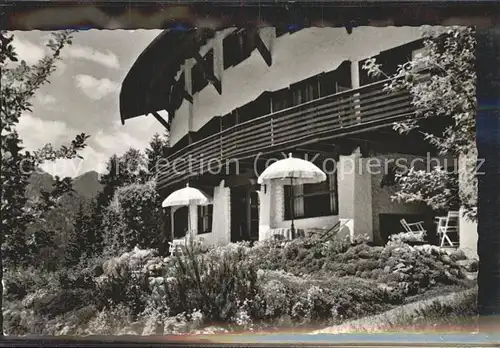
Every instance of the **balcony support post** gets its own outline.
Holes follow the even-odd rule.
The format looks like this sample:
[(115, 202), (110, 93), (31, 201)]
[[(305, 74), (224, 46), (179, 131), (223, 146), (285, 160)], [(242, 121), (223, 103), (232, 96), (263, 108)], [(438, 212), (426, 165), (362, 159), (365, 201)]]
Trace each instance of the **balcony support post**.
[(164, 119), (155, 111), (151, 113), (167, 130), (168, 131), (170, 131), (170, 126), (168, 122)]
[[(359, 69), (359, 61), (355, 60), (351, 62), (350, 68), (351, 72), (351, 84), (353, 89), (359, 88), (360, 86)], [(354, 108), (354, 112), (357, 120), (360, 122), (361, 120), (360, 99), (359, 100), (360, 95), (361, 94), (357, 93), (353, 95)]]

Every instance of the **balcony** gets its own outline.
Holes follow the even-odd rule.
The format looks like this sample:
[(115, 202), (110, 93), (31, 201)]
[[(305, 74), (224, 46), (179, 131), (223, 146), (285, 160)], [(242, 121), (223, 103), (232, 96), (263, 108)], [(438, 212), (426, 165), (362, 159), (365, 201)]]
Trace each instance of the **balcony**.
[(387, 80), (321, 98), (244, 122), (195, 142), (170, 155), (165, 166), (161, 167), (157, 186), (163, 187), (177, 183), (191, 177), (209, 173), (210, 164), (215, 167), (214, 163), (225, 163), (230, 160), (242, 160), (251, 158), (259, 154), (272, 153), (329, 139), (333, 139), (355, 133), (366, 132), (377, 128), (390, 126), (393, 122), (403, 120), (414, 113), (411, 103), (411, 97), (407, 91), (392, 93), (382, 90)]

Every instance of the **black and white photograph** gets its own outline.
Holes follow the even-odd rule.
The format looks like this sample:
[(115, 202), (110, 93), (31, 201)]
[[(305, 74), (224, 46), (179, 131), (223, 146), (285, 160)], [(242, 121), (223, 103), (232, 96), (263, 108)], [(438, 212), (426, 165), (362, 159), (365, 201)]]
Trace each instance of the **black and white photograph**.
[[(478, 317), (478, 243), (488, 243), (488, 238), (478, 239), (478, 176), (485, 173), (476, 145), (476, 46), (474, 26), (408, 26), (304, 27), (291, 25), (258, 27), (192, 28), (181, 24), (166, 30), (112, 30), (2, 31), (1, 36), (1, 140), (2, 290), (3, 336), (81, 336), (104, 335), (231, 337), (244, 333), (298, 332), (305, 335), (402, 332), (476, 333)], [(493, 266), (500, 256), (481, 260)]]

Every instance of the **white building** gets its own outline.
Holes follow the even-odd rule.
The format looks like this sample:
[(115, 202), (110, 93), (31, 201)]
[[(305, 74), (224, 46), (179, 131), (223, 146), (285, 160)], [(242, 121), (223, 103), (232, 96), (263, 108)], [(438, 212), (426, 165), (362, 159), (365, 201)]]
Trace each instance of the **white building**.
[[(255, 181), (269, 159), (282, 157), (290, 152), (296, 157), (306, 157), (323, 169), (333, 173), (325, 183), (294, 188), (294, 208), (295, 226), (300, 229), (331, 228), (337, 221), (345, 219), (351, 236), (366, 236), (376, 243), (385, 243), (389, 234), (403, 232), (398, 220), (426, 220), (432, 230), (433, 214), (423, 205), (398, 204), (390, 200), (393, 187), (381, 185), (391, 161), (424, 168), (433, 151), (419, 135), (401, 136), (391, 128), (393, 122), (407, 117), (413, 113), (408, 93), (391, 95), (383, 90), (384, 82), (371, 79), (361, 67), (365, 59), (375, 56), (388, 74), (395, 72), (397, 65), (405, 62), (421, 49), (420, 29), (416, 27), (356, 28), (349, 35), (344, 28), (307, 28), (290, 33), (269, 27), (256, 30), (231, 28), (222, 30), (165, 31), (142, 53), (124, 81), (120, 98), (122, 121), (141, 115), (152, 115), (170, 130), (170, 151), (167, 157), (168, 163), (159, 174), (158, 189), (165, 196), (189, 182), (213, 197), (213, 205), (203, 208), (198, 207), (191, 212), (191, 224), (207, 243), (228, 243), (232, 241), (264, 239), (275, 233), (277, 229), (290, 227), (290, 187), (271, 184), (259, 186)], [(171, 229), (176, 238), (182, 236), (187, 227), (187, 207), (171, 209)], [(462, 247), (475, 249), (475, 241), (461, 237), (467, 244)], [(437, 120), (425, 120), (423, 126), (432, 127)], [(166, 120), (157, 113), (163, 110), (169, 111)]]

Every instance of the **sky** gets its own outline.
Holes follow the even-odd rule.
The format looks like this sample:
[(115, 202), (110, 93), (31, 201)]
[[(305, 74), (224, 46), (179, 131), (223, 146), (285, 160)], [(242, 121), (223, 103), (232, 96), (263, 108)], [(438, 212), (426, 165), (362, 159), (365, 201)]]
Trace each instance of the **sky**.
[[(119, 93), (121, 84), (129, 69), (146, 46), (159, 34), (160, 30), (90, 30), (74, 33), (73, 44), (64, 48), (61, 61), (57, 65), (57, 69), (50, 78), (50, 83), (38, 90), (33, 101), (33, 112), (22, 115), (17, 130), (27, 150), (35, 150), (48, 143), (57, 146), (70, 143), (76, 135), (83, 132), (91, 136), (87, 143), (89, 145), (80, 153), (85, 159), (72, 161), (62, 160), (43, 164), (42, 169), (54, 175), (75, 177), (91, 170), (102, 173), (106, 171), (105, 162), (114, 154), (122, 154), (131, 147), (144, 150), (154, 133), (165, 133), (164, 129), (156, 119), (144, 116), (128, 120), (125, 125), (121, 124), (119, 112)], [(20, 59), (24, 59), (29, 64), (33, 64), (43, 57), (46, 51), (45, 45), (50, 33), (42, 31), (14, 32), (14, 47)]]

